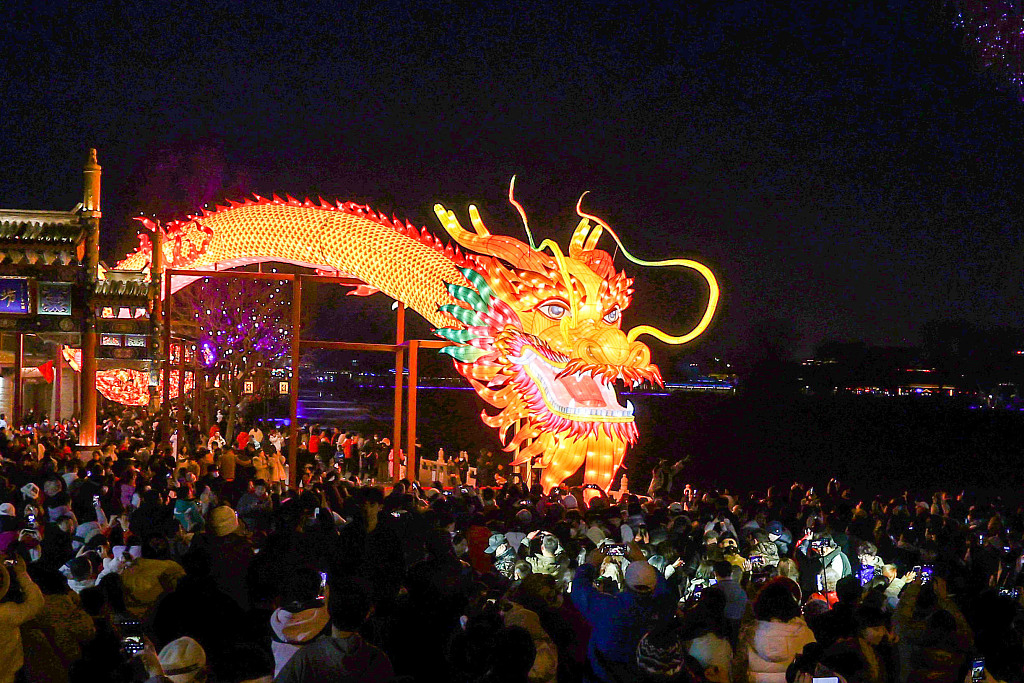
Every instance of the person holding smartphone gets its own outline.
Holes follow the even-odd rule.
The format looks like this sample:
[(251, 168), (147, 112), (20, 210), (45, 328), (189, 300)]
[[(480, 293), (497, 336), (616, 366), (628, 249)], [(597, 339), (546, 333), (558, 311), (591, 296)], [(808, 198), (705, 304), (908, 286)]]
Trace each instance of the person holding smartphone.
[(633, 680), (631, 673), (638, 645), (643, 635), (655, 624), (669, 619), (675, 613), (677, 598), (669, 589), (663, 575), (647, 562), (640, 547), (635, 542), (627, 545), (625, 557), (629, 561), (624, 572), (625, 590), (614, 595), (599, 592), (594, 585), (606, 555), (599, 547), (588, 553), (585, 563), (577, 569), (570, 594), (573, 603), (590, 625), (592, 630), (588, 651), (589, 664), (600, 680)]
[(0, 683), (13, 683), (24, 663), (24, 658), (20, 627), (39, 613), (44, 605), (44, 598), (41, 591), (28, 575), (26, 565), (23, 559), (16, 555), (4, 555), (0, 567)]

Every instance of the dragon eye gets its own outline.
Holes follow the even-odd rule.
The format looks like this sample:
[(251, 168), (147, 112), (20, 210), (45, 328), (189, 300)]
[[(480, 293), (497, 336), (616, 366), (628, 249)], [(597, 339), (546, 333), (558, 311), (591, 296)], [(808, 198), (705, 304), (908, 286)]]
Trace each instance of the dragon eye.
[(620, 320), (621, 316), (621, 309), (617, 306), (607, 312), (603, 319), (606, 323), (610, 324), (614, 324)]
[(547, 317), (553, 320), (559, 320), (565, 316), (568, 311), (568, 306), (563, 302), (559, 300), (550, 300), (537, 307), (537, 310)]

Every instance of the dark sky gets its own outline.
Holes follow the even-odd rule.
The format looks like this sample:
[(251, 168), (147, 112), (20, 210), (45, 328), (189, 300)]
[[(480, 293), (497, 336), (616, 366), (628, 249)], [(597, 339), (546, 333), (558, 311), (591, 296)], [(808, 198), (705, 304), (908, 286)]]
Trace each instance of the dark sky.
[[(616, 226), (633, 252), (648, 259), (693, 254), (716, 268), (723, 285), (723, 307), (714, 327), (693, 349), (694, 356), (751, 354), (757, 329), (791, 329), (791, 351), (804, 355), (821, 339), (863, 339), (876, 344), (914, 344), (921, 324), (933, 318), (963, 318), (984, 325), (1021, 324), (1023, 107), (979, 77), (934, 3), (872, 0), (763, 2), (587, 3), (392, 3), (102, 2), (54, 4), (8, 0), (0, 33), (0, 207), (69, 208), (80, 198), (79, 170), (86, 147), (98, 147), (104, 171), (104, 260), (111, 264), (136, 241), (131, 215), (157, 201), (145, 179), (213, 148), (216, 171), (199, 183), (208, 195), (228, 188), (365, 200), (440, 231), (429, 209), (438, 200), (464, 215), (466, 203), (478, 202), (492, 229), (522, 237), (518, 219), (504, 199), (512, 173), (536, 235), (568, 240), (577, 196), (590, 189), (587, 206)], [(695, 276), (645, 271), (619, 260), (637, 280), (636, 304), (625, 325), (649, 322), (679, 331), (698, 317), (704, 295)]]

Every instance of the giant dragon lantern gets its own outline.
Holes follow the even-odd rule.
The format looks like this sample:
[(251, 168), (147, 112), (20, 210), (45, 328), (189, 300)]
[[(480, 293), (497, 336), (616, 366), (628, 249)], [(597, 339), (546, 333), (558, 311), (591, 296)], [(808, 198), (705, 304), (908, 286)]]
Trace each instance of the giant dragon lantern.
[[(627, 387), (662, 383), (658, 368), (651, 361), (649, 348), (637, 338), (647, 333), (669, 344), (685, 344), (706, 330), (716, 309), (719, 292), (713, 273), (702, 264), (682, 258), (649, 263), (635, 258), (624, 248), (617, 234), (603, 221), (577, 207), (580, 220), (565, 251), (549, 239), (534, 247), (525, 214), (509, 190), (509, 198), (521, 214), (530, 243), (488, 231), (474, 206), (468, 210), (472, 230), (466, 230), (454, 213), (437, 204), (434, 211), (457, 246), (445, 245), (426, 231), (355, 204), (259, 197), (169, 224), (164, 245), (166, 261), (171, 268), (200, 270), (271, 261), (342, 271), (364, 282), (354, 294), (383, 293), (422, 314), (450, 345), (442, 349), (480, 396), (498, 412), (482, 412), (482, 420), (497, 431), (507, 451), (518, 451), (513, 465), (540, 459), (543, 489), (549, 490), (583, 467), (583, 481), (607, 488), (637, 435), (632, 404), (618, 399), (614, 386), (620, 381)], [(627, 259), (642, 266), (681, 266), (694, 269), (707, 280), (709, 295), (704, 314), (694, 329), (678, 337), (644, 325), (623, 332), (621, 322), (633, 296), (632, 280), (614, 267), (613, 256), (597, 246), (603, 235), (608, 235)], [(149, 268), (152, 251), (145, 233), (139, 249), (116, 266), (120, 269)], [(172, 291), (187, 285), (190, 279), (173, 277)]]

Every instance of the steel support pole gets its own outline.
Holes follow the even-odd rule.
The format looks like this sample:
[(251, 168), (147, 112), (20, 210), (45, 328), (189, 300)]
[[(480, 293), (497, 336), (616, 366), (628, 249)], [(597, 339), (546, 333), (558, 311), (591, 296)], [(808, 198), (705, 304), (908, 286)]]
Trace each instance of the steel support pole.
[(418, 380), (417, 375), (419, 340), (409, 340), (409, 363), (408, 408), (407, 443), (407, 478), (411, 481), (417, 480), (416, 463), (416, 433), (417, 411), (417, 386)]
[(301, 307), (302, 279), (299, 275), (293, 281), (292, 304), (292, 316), (291, 375), (289, 387), (289, 431), (288, 460), (290, 484), (297, 487), (299, 479), (297, 463), (298, 432), (297, 411), (299, 391), (299, 367), (301, 344)]
[[(401, 449), (403, 388), (404, 362), (405, 348), (398, 348), (395, 353), (395, 377), (394, 414), (392, 448), (395, 455), (392, 465), (391, 479), (397, 482), (400, 477), (400, 460), (399, 453)], [(399, 301), (397, 312), (396, 331), (396, 344), (400, 345), (404, 343), (405, 313), (405, 305)]]

